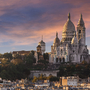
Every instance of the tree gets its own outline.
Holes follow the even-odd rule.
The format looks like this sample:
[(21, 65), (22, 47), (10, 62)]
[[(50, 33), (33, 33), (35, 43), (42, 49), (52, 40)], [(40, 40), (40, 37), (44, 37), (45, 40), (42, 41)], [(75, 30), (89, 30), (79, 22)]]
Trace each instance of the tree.
[(38, 63), (41, 63), (45, 65), (49, 63), (48, 61), (44, 60), (39, 60)]
[(14, 57), (14, 59), (22, 59), (22, 56), (18, 54), (17, 53)]
[(8, 58), (8, 60), (11, 60), (12, 58), (12, 54), (10, 53), (4, 53), (3, 56), (4, 58)]
[(34, 51), (32, 49), (31, 53), (34, 55)]
[(44, 60), (49, 60), (49, 54), (48, 53), (45, 53), (43, 54)]
[(13, 59), (11, 62), (16, 65), (17, 65), (23, 62), (21, 59)]
[(48, 79), (51, 81), (59, 81), (59, 78), (54, 76), (52, 76)]
[(29, 55), (27, 55), (24, 61), (27, 66), (32, 66), (33, 64), (34, 62), (35, 64), (35, 60), (36, 60), (31, 52)]
[(43, 75), (41, 74), (38, 78), (38, 80), (43, 80)]
[(3, 54), (0, 53), (0, 58), (3, 58)]
[(32, 81), (32, 82), (36, 82), (38, 79), (38, 78), (34, 76), (34, 77)]
[(86, 64), (88, 63), (84, 60), (80, 63), (82, 64)]
[(7, 78), (9, 75), (7, 71), (6, 70), (2, 70), (0, 74), (0, 77), (4, 79), (8, 79)]

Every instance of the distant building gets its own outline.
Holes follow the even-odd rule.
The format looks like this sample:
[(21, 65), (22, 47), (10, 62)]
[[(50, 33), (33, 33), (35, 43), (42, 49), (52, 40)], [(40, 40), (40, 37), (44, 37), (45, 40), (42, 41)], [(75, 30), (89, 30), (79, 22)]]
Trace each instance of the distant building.
[(59, 70), (55, 70), (51, 71), (53, 70), (49, 71), (44, 71), (38, 70), (34, 70), (29, 72), (31, 73), (29, 77), (32, 78), (35, 76), (35, 77), (39, 77), (41, 74), (48, 77), (48, 76), (53, 75), (51, 76), (56, 76), (57, 78), (57, 72), (59, 72)]
[(85, 61), (89, 62), (90, 58), (89, 50), (87, 49), (86, 40), (86, 30), (84, 22), (82, 17), (82, 13), (78, 22), (77, 28), (77, 32), (75, 31), (75, 27), (71, 20), (70, 16), (70, 12), (68, 15), (68, 19), (63, 28), (62, 34), (62, 38), (60, 42), (60, 39), (58, 37), (58, 33), (56, 33), (56, 38), (55, 38), (52, 46), (51, 47), (51, 53), (49, 55), (49, 62), (52, 63), (56, 64), (57, 63), (65, 62), (80, 63), (83, 61)]
[(36, 63), (38, 63), (39, 60), (44, 60), (43, 54), (45, 53), (45, 41), (44, 43), (43, 38), (42, 36), (42, 40), (39, 42), (37, 47), (36, 48), (37, 50), (34, 55), (36, 59)]
[(22, 56), (27, 55), (28, 55), (32, 52), (31, 51), (27, 51), (21, 50), (23, 51), (13, 51), (12, 54), (13, 58), (14, 57), (18, 54)]
[(77, 76), (70, 76), (68, 77), (60, 77), (61, 83), (61, 85), (66, 86), (77, 86), (78, 85), (79, 77)]
[[(22, 60), (24, 60), (26, 58), (23, 56), (28, 55), (33, 52), (31, 51), (27, 51), (23, 50), (21, 51), (15, 51), (11, 52), (12, 54), (13, 59), (17, 56), (15, 55), (20, 55)], [(35, 53), (37, 51), (32, 51)]]
[[(75, 31), (75, 27), (71, 20), (70, 13), (68, 15), (68, 19), (63, 28), (62, 35), (62, 37), (61, 42), (58, 36), (58, 34), (56, 31), (56, 36), (54, 40), (53, 45), (51, 47), (51, 52), (47, 54), (49, 54), (49, 63), (55, 64), (59, 64), (65, 62), (78, 63), (82, 63), (80, 62), (85, 61), (89, 63), (90, 63), (90, 56), (88, 48), (87, 50), (86, 39), (86, 30), (84, 22), (82, 17), (82, 13), (78, 22), (77, 29), (77, 31)], [(39, 41), (37, 48), (36, 46), (36, 51), (34, 51), (34, 56), (36, 59), (36, 64), (37, 64), (39, 60), (44, 60), (43, 54), (45, 53), (46, 44), (45, 43), (43, 40), (43, 36), (40, 42)], [(22, 56), (22, 60), (24, 55), (28, 55), (31, 51), (13, 51), (12, 53), (13, 57), (17, 54), (21, 55)]]
[(42, 35), (42, 40), (37, 44), (41, 46), (41, 50), (42, 56), (45, 52), (45, 42), (43, 41), (43, 37)]

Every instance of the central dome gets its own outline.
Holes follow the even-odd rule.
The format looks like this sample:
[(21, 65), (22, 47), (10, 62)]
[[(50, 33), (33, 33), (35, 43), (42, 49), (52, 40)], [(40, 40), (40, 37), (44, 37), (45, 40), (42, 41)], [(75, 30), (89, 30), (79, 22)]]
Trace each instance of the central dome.
[(67, 40), (71, 41), (74, 35), (75, 31), (75, 27), (73, 23), (71, 22), (70, 17), (70, 12), (68, 15), (68, 19), (63, 28), (62, 41), (64, 42), (65, 41), (69, 41)]
[(72, 24), (71, 20), (67, 20), (67, 22), (65, 24), (63, 28), (63, 32), (70, 32), (75, 31), (75, 27), (73, 23)]
[(75, 31), (75, 27), (73, 23), (71, 22), (70, 17), (70, 12), (68, 15), (68, 19), (63, 28), (63, 32), (70, 32)]

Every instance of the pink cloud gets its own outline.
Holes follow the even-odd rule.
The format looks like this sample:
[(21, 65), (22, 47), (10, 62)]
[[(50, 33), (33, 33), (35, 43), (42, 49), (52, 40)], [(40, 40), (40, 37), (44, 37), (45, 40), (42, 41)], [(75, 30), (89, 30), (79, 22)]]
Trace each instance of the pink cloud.
[[(7, 8), (11, 9), (10, 8), (14, 9), (21, 8), (28, 6), (36, 8), (38, 7), (42, 8), (43, 7), (49, 8), (47, 10), (52, 6), (53, 8), (52, 12), (47, 12), (47, 11), (43, 14), (41, 15), (40, 20), (44, 20), (43, 21), (42, 23), (38, 21), (39, 22), (34, 22), (30, 28), (26, 28), (24, 27), (29, 27), (32, 22), (28, 22), (28, 20), (26, 23), (18, 25), (19, 26), (8, 27), (8, 26), (4, 28), (8, 29), (6, 32), (5, 30), (6, 34), (2, 33), (1, 32), (0, 41), (1, 43), (5, 41), (12, 41), (14, 42), (10, 45), (12, 46), (29, 45), (33, 45), (35, 43), (39, 44), (38, 43), (41, 39), (42, 34), (44, 38), (44, 40), (46, 43), (49, 42), (53, 42), (54, 39), (56, 35), (55, 35), (57, 30), (58, 34), (59, 32), (59, 36), (60, 40), (62, 37), (62, 33), (63, 27), (65, 23), (67, 20), (67, 15), (68, 13), (66, 12), (70, 12), (71, 14), (71, 20), (74, 24), (76, 29), (78, 22), (78, 21), (80, 17), (81, 12), (83, 15), (83, 19), (85, 23), (86, 29), (87, 30), (89, 30), (90, 22), (90, 11), (89, 13), (90, 9), (90, 3), (84, 0), (80, 0), (76, 2), (75, 0), (74, 2), (71, 0), (54, 0), (56, 1), (52, 0), (51, 2), (51, 0), (47, 2), (47, 0), (42, 0), (44, 1), (40, 0), (4, 0), (0, 1), (0, 16), (6, 13), (7, 13), (7, 12), (3, 10)], [(61, 7), (59, 7), (59, 9), (55, 11), (54, 5), (56, 3), (57, 3), (61, 5), (63, 6)], [(72, 6), (71, 8), (66, 8), (70, 6), (69, 5), (73, 5)], [(88, 32), (87, 37), (90, 37), (89, 33)], [(50, 19), (45, 19), (48, 17), (50, 17)], [(35, 28), (36, 29), (32, 29), (31, 27)], [(36, 28), (40, 28), (39, 30)], [(56, 6), (57, 4), (55, 5)], [(21, 15), (22, 17), (22, 14)]]

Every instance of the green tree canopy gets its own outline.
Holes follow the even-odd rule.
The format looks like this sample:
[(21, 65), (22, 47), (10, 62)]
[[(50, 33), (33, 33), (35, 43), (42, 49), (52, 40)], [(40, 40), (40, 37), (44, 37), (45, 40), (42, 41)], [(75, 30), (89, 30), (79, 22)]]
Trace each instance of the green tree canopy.
[(12, 54), (10, 53), (4, 53), (3, 56), (4, 58), (8, 58), (8, 60), (11, 60), (12, 58)]

